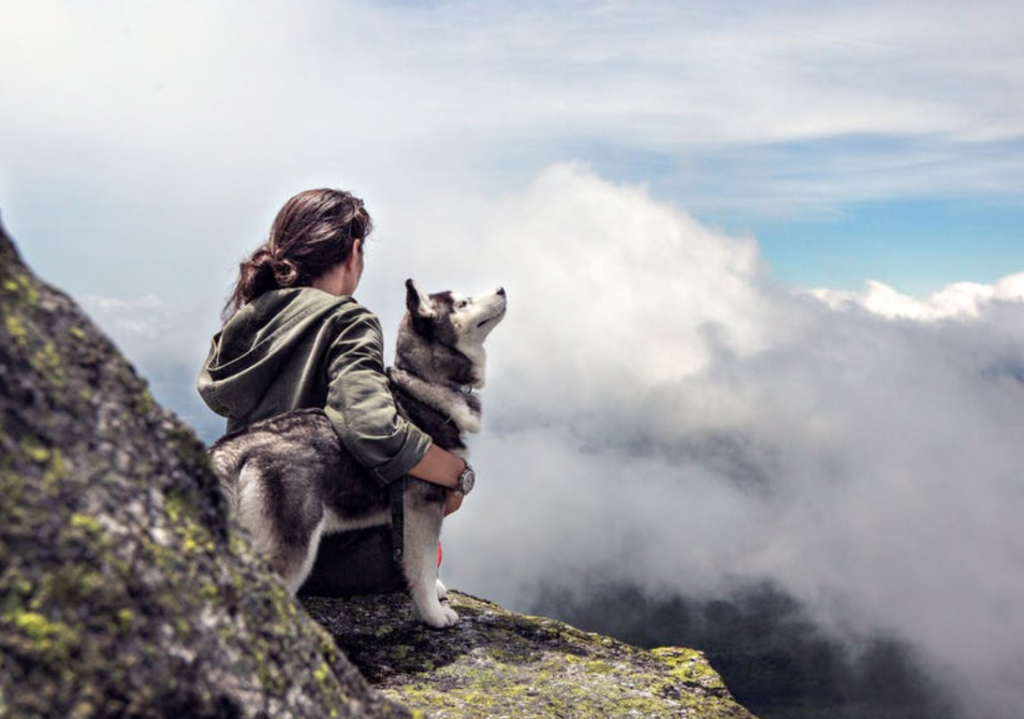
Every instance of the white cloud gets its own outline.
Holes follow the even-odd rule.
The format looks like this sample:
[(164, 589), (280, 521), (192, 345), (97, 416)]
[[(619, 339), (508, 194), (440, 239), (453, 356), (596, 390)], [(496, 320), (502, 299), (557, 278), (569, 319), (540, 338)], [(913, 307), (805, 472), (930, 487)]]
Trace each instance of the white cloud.
[(1024, 172), (1019, 143), (1024, 93), (1017, 4), (938, 5), (924, 17), (913, 4), (861, 3), (855, 8), (808, 3), (728, 6), (670, 2), (478, 4), (264, 3), (75, 3), (51, 0), (26, 5), (0, 4), (0, 25), (14, 29), (0, 48), (0, 65), (18, 70), (0, 74), (6, 112), (0, 113), (0, 197), (9, 229), (31, 241), (24, 251), (39, 271), (79, 294), (137, 296), (154, 290), (171, 303), (225, 287), (240, 255), (260, 241), (280, 203), (297, 190), (319, 185), (350, 187), (368, 199), (385, 236), (390, 218), (450, 197), (513, 191), (552, 163), (582, 157), (616, 178), (647, 177), (692, 212), (732, 218), (793, 217), (871, 198), (1019, 194)]
[[(471, 198), (448, 198), (439, 218), (429, 220), (427, 227), (453, 227), (452, 233), (421, 229), (430, 209), (414, 207), (388, 227), (391, 233), (421, 239), (404, 250), (404, 267), (416, 267), (423, 286), (437, 288), (461, 282), (476, 291), (483, 282), (506, 285), (524, 316), (533, 318), (530, 343), (503, 344), (502, 366), (512, 373), (534, 365), (539, 347), (545, 358), (534, 380), (544, 383), (528, 401), (554, 407), (574, 404), (573, 397), (590, 396), (628, 403), (660, 384), (687, 377), (707, 367), (718, 342), (735, 352), (750, 353), (763, 346), (771, 320), (771, 308), (758, 305), (756, 280), (758, 269), (757, 245), (749, 238), (726, 242), (682, 212), (651, 200), (642, 189), (610, 186), (579, 166), (559, 165), (544, 171), (524, 194), (486, 206), (475, 205)], [(637, 359), (636, 350), (646, 346), (652, 331), (660, 337), (659, 350)], [(377, 286), (399, 287), (399, 277), (374, 278)], [(600, 337), (601, 353), (594, 355), (595, 329)]]
[(177, 413), (202, 436), (210, 440), (223, 433), (224, 423), (203, 405), (195, 389), (195, 384), (212, 335), (217, 329), (218, 320), (215, 307), (167, 301), (155, 295), (144, 295), (136, 298), (85, 296), (81, 301), (83, 307), (96, 324), (111, 338), (122, 352), (138, 369), (161, 404)]
[[(998, 671), (1024, 660), (1016, 639), (1024, 629), (1021, 531), (1019, 409), (1024, 396), (1024, 303), (1016, 276), (991, 287), (955, 286), (919, 305), (957, 312), (954, 320), (926, 314), (916, 320), (891, 296), (880, 312), (847, 311), (764, 281), (753, 240), (727, 237), (648, 197), (642, 189), (610, 185), (578, 165), (546, 170), (525, 192), (493, 203), (451, 202), (410, 212), (421, 232), (403, 264), (425, 268), (427, 287), (473, 291), (503, 283), (510, 293), (509, 317), (490, 340), (491, 380), (484, 394), (486, 427), (472, 449), (481, 474), (480, 489), (448, 526), (448, 573), (454, 584), (516, 604), (546, 581), (573, 583), (592, 577), (639, 582), (650, 589), (719, 596), (746, 582), (774, 579), (833, 627), (860, 634), (881, 632), (907, 640), (936, 666), (956, 655), (955, 674), (967, 697), (987, 696), (990, 707), (1024, 698)], [(379, 287), (401, 287), (389, 266), (377, 266)]]
[[(643, 151), (672, 164), (689, 192), (699, 196), (701, 179), (688, 177), (696, 157), (750, 154), (753, 159), (722, 191), (737, 199), (756, 194), (790, 202), (836, 191), (843, 200), (928, 190), (1017, 192), (1022, 174), (1019, 153), (986, 152), (991, 143), (1017, 142), (1024, 133), (1024, 65), (1016, 31), (1024, 13), (1015, 3), (939, 4), (923, 15), (915, 3), (861, 3), (854, 7), (808, 3), (715, 5), (667, 2), (384, 5), (365, 3), (93, 3), (88, 6), (56, 1), (0, 7), (0, 23), (15, 30), (0, 49), (0, 64), (19, 69), (0, 77), (7, 110), (0, 119), (8, 161), (19, 169), (52, 154), (122, 182), (147, 164), (191, 206), (198, 185), (215, 200), (231, 187), (240, 192), (334, 178), (367, 187), (422, 187), (422, 182), (507, 183), (509, 168), (527, 162), (526, 173), (576, 152)], [(785, 166), (757, 167), (758, 153), (767, 147), (853, 137), (912, 138), (876, 151), (822, 145), (784, 157)]]
[(978, 318), (994, 302), (1024, 302), (1024, 273), (1006, 276), (993, 285), (966, 282), (953, 284), (922, 299), (905, 295), (878, 281), (868, 281), (864, 292), (858, 293), (821, 288), (807, 291), (809, 294), (821, 300), (834, 310), (841, 310), (859, 307), (879, 316), (892, 319), (901, 318), (923, 321), (933, 321), (962, 318)]
[[(81, 299), (83, 306), (99, 325), (119, 341), (132, 356), (154, 353), (154, 341), (172, 343), (174, 339), (169, 335), (181, 332), (189, 324), (182, 320), (188, 312), (165, 302), (155, 295), (144, 295), (136, 298), (105, 297), (87, 296)], [(168, 356), (162, 349), (155, 349), (156, 356)]]

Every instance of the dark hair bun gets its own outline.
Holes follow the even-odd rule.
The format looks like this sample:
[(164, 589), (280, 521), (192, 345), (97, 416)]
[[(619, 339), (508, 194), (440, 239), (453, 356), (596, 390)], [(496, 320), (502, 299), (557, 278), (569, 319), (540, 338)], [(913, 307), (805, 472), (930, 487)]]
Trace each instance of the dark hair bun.
[(265, 246), (260, 246), (249, 259), (241, 263), (239, 286), (251, 297), (262, 293), (277, 286), (275, 275), (275, 262), (272, 255)]
[(274, 263), (273, 273), (277, 286), (281, 288), (291, 287), (296, 284), (299, 277), (299, 272), (295, 263), (288, 259), (281, 259)]

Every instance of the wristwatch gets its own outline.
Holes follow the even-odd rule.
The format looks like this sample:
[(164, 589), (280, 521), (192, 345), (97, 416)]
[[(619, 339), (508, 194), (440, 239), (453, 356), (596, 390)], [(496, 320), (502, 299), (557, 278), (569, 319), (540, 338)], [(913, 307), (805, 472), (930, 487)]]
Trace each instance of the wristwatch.
[(458, 485), (455, 491), (462, 496), (469, 494), (475, 485), (476, 477), (474, 470), (467, 463), (465, 468), (460, 475), (458, 479)]

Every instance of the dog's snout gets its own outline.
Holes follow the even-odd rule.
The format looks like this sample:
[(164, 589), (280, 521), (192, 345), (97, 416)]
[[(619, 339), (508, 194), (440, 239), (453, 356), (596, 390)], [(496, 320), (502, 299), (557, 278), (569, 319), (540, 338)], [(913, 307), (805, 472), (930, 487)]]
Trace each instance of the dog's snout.
[(506, 294), (504, 287), (500, 287), (496, 289), (496, 294), (504, 297)]

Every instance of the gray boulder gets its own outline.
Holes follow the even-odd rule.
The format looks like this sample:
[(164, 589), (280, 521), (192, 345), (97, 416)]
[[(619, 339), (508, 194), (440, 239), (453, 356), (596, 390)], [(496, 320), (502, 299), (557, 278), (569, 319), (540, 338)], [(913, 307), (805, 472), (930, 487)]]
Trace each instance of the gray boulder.
[(390, 697), (435, 719), (558, 719), (627, 718), (754, 719), (753, 715), (734, 701), (722, 681), (700, 652), (679, 648), (645, 650), (596, 634), (586, 633), (552, 619), (513, 614), (492, 603), (457, 592), (449, 592), (450, 601), (461, 617), (459, 625), (444, 631), (431, 630), (417, 621), (407, 597), (397, 594), (347, 599), (307, 597), (302, 600), (310, 614), (326, 627), (368, 680)]

